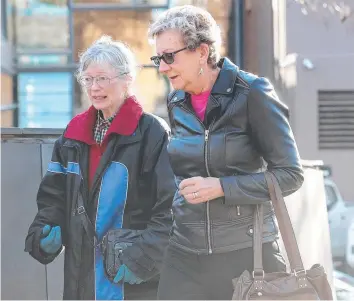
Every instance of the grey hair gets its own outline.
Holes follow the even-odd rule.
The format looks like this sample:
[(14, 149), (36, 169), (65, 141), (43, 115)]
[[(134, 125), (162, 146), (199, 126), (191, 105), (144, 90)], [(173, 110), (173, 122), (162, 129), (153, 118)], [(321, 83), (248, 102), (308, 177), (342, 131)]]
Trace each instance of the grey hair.
[(215, 20), (210, 13), (203, 9), (192, 5), (185, 5), (181, 6), (177, 6), (169, 9), (160, 14), (154, 23), (149, 27), (149, 38), (152, 39), (164, 32), (171, 29), (176, 29), (181, 32), (185, 45), (189, 50), (194, 50), (203, 43), (206, 43), (209, 47), (209, 51), (208, 64), (214, 68), (216, 68), (217, 64), (220, 59), (221, 37), (221, 31)]
[(117, 71), (117, 75), (122, 77), (122, 78), (126, 75), (133, 79), (136, 75), (137, 67), (135, 56), (129, 47), (125, 44), (121, 42), (117, 41), (113, 41), (111, 37), (106, 35), (104, 35), (97, 40), (84, 52), (80, 55), (79, 66), (77, 72), (77, 77), (78, 79), (91, 63), (106, 63), (110, 65)]

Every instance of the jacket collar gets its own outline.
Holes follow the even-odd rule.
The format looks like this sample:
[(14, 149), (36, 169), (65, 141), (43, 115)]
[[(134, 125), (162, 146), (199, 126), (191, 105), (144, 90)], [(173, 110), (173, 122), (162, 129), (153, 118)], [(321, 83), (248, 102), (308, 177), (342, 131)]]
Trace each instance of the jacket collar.
[(234, 89), (238, 73), (240, 69), (227, 58), (222, 58), (218, 63), (218, 67), (222, 68), (221, 69), (218, 77), (212, 89), (211, 94), (223, 94), (225, 95), (232, 94)]
[[(112, 122), (112, 123), (107, 132), (106, 137), (113, 133), (125, 136), (134, 136), (136, 130), (140, 119), (143, 113), (143, 109), (135, 97), (131, 95), (125, 102), (119, 110)], [(92, 105), (88, 110), (74, 117), (69, 123), (65, 132), (64, 137), (70, 139), (76, 140), (91, 145), (96, 143), (93, 136), (93, 130), (97, 116), (97, 111)]]
[[(211, 94), (212, 96), (216, 96), (218, 94), (227, 95), (232, 94), (235, 87), (238, 71), (239, 73), (239, 67), (234, 64), (226, 57), (221, 59), (218, 63), (218, 67), (221, 68), (220, 72), (216, 81), (212, 89)], [(176, 90), (171, 96), (171, 102), (173, 103), (181, 101), (185, 99), (187, 93), (181, 90)]]

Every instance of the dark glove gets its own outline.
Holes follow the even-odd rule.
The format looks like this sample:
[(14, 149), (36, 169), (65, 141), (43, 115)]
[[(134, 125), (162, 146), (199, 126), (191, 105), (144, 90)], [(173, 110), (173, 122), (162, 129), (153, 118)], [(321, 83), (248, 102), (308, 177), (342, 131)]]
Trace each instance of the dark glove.
[(58, 252), (62, 245), (61, 230), (60, 226), (56, 226), (52, 228), (50, 225), (47, 225), (43, 227), (41, 236), (40, 245), (41, 250), (48, 254), (54, 254)]
[(129, 270), (129, 268), (124, 264), (122, 265), (121, 265), (113, 281), (114, 283), (118, 283), (121, 281), (126, 282), (130, 284), (139, 284), (143, 282), (143, 280), (133, 274), (133, 272)]

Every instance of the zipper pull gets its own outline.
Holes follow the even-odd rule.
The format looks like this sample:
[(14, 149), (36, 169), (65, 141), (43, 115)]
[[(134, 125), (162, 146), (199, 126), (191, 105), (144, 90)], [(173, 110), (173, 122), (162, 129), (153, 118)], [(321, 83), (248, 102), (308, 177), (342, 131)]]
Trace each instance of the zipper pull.
[(209, 130), (206, 130), (205, 133), (205, 141), (207, 142), (209, 138)]
[(238, 206), (236, 207), (237, 211), (237, 215), (240, 216), (241, 215), (240, 210), (240, 206)]

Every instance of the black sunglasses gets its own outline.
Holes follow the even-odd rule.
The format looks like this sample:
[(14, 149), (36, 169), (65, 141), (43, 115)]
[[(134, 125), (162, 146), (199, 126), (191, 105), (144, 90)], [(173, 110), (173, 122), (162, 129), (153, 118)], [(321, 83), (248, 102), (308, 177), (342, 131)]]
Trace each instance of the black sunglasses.
[(170, 53), (163, 53), (162, 55), (158, 56), (153, 56), (150, 58), (152, 62), (153, 62), (155, 66), (159, 67), (162, 59), (166, 64), (172, 64), (174, 61), (175, 54), (177, 54), (177, 53), (187, 49), (189, 47), (185, 47), (183, 48), (178, 50)]

